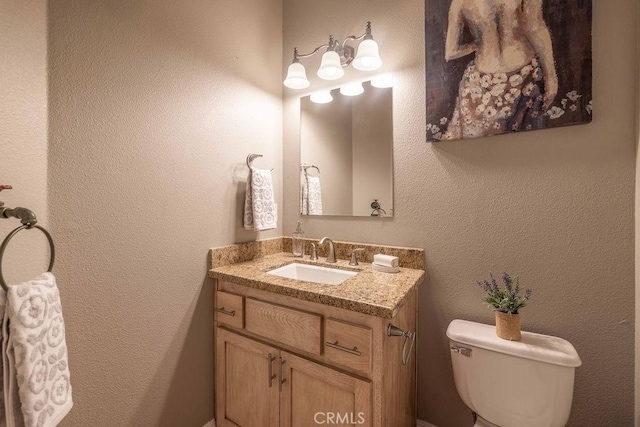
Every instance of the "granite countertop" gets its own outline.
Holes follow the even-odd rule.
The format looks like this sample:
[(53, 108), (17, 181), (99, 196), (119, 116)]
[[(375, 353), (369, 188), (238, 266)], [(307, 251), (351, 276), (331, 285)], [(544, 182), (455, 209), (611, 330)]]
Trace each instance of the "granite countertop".
[[(384, 318), (392, 318), (398, 311), (410, 293), (425, 278), (425, 271), (421, 269), (401, 268), (399, 273), (388, 273), (373, 271), (370, 264), (361, 262), (359, 266), (349, 266), (347, 260), (338, 259), (336, 264), (327, 264), (322, 257), (319, 261), (311, 261), (307, 258), (294, 258), (291, 253), (282, 252), (254, 259), (254, 260), (213, 268), (208, 272), (209, 277), (279, 294)], [(294, 262), (353, 271), (358, 271), (358, 274), (339, 285), (326, 285), (290, 279), (268, 274), (266, 272), (285, 265)]]

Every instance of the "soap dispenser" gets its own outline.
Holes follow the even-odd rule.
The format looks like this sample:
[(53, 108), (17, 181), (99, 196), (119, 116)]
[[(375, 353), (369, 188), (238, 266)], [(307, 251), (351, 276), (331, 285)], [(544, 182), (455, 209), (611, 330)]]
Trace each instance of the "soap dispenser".
[(292, 235), (292, 252), (294, 257), (303, 257), (305, 252), (304, 232), (302, 229), (302, 222), (298, 220), (296, 231)]

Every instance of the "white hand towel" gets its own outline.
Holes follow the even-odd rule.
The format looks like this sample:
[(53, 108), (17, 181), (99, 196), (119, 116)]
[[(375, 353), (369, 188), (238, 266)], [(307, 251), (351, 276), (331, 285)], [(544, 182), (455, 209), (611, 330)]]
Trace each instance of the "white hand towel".
[(308, 176), (307, 174), (306, 181), (307, 179), (308, 209), (308, 215), (323, 215), (322, 196), (320, 178), (317, 176)]
[(381, 254), (375, 254), (374, 257), (374, 263), (379, 265), (382, 266), (391, 267), (395, 268), (399, 266), (399, 258), (393, 256)]
[(308, 202), (308, 182), (306, 178), (306, 174), (303, 176), (305, 177), (300, 180), (301, 186), (301, 196), (300, 213), (304, 215), (308, 215), (309, 213)]
[[(3, 325), (3, 380), (5, 407), (5, 419), (7, 427), (22, 425), (21, 415), (27, 427), (43, 427), (56, 426), (73, 407), (64, 322), (58, 288), (53, 274), (46, 273), (31, 281), (10, 286), (7, 294)], [(16, 379), (19, 398), (19, 405), (16, 401), (14, 390)], [(21, 414), (11, 410), (17, 406), (21, 407)]]
[[(0, 320), (2, 327), (1, 340), (2, 338), (2, 363), (0, 363), (0, 368), (2, 375), (0, 398), (1, 402), (0, 407), (0, 426), (4, 427), (9, 426), (20, 426), (24, 425), (24, 421), (21, 410), (14, 361), (14, 352), (13, 345), (9, 346), (9, 334), (7, 326), (8, 319), (5, 316), (7, 295), (5, 291), (0, 288)], [(10, 354), (11, 362), (10, 364), (7, 358)]]
[(277, 212), (274, 195), (271, 171), (251, 168), (246, 187), (246, 191), (244, 213), (244, 228), (249, 230), (259, 231), (277, 228)]

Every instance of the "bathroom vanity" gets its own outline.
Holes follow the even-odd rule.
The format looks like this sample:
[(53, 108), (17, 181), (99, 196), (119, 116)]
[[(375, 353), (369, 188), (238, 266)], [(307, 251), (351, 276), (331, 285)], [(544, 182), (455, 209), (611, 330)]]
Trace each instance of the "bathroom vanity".
[[(215, 279), (215, 416), (218, 426), (238, 426), (245, 427), (276, 426), (291, 427), (321, 425), (416, 426), (416, 349), (405, 336), (388, 336), (387, 330), (390, 324), (404, 331), (416, 332), (417, 308), (417, 287), (424, 278), (421, 251), (412, 254), (419, 262), (419, 268), (401, 268), (400, 273), (392, 274), (372, 271), (370, 264), (361, 262), (357, 267), (348, 266), (348, 261), (340, 259), (329, 267), (358, 273), (338, 285), (326, 285), (276, 276), (267, 272), (294, 262), (327, 266), (323, 258), (314, 262), (294, 258), (277, 243), (270, 242), (271, 250), (248, 250), (237, 245), (212, 250), (212, 268), (208, 274)], [(406, 341), (405, 361), (403, 365), (403, 345)], [(221, 255), (220, 250), (228, 250), (231, 255)]]

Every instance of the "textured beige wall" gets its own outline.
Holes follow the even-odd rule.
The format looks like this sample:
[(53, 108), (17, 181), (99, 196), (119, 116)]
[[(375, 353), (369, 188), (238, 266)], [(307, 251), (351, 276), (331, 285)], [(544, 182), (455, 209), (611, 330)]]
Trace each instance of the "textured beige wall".
[[(294, 44), (304, 52), (323, 42), (330, 33), (340, 37), (362, 31), (363, 21), (371, 20), (386, 68), (395, 72), (394, 102), (395, 216), (392, 220), (353, 218), (311, 218), (304, 221), (308, 237), (330, 236), (334, 239), (425, 247), (428, 278), (420, 290), (419, 349), (419, 417), (441, 427), (469, 425), (471, 416), (455, 392), (445, 329), (452, 319), (459, 318), (492, 323), (492, 314), (484, 305), (475, 280), (502, 269), (521, 276), (523, 283), (534, 288), (533, 300), (524, 312), (523, 329), (560, 336), (575, 344), (584, 364), (577, 372), (570, 426), (633, 425), (634, 252), (633, 218), (635, 126), (636, 120), (635, 82), (637, 75), (635, 54), (636, 26), (635, 1), (593, 2), (594, 76), (595, 114), (593, 124), (482, 139), (425, 144), (424, 15), (424, 1), (416, 0), (391, 3), (386, 0), (322, 1), (284, 0), (284, 66), (288, 65)], [(285, 230), (292, 230), (297, 219), (298, 93), (286, 89), (284, 98)]]
[[(33, 210), (42, 226), (47, 226), (47, 75), (46, 0), (37, 0), (26, 2), (19, 0), (2, 0), (0, 7), (0, 184), (11, 184), (15, 189), (1, 192), (0, 199), (9, 207), (21, 206)], [(3, 264), (4, 278), (10, 283), (29, 279), (45, 271), (48, 263), (48, 246), (45, 236), (35, 230), (19, 232), (7, 248)], [(18, 219), (0, 219), (0, 240), (4, 238), (10, 231), (21, 224)]]
[(213, 417), (212, 285), (205, 277), (209, 247), (281, 235), (283, 228), (258, 234), (241, 229), (241, 210), (246, 172), (245, 157), (250, 151), (265, 154), (254, 165), (274, 168), (277, 200), (282, 207), (281, 36), (282, 5), (278, 0), (154, 1), (110, 0), (106, 1), (52, 0), (49, 4), (50, 126), (49, 150), (50, 222), (58, 240), (59, 259), (56, 271), (64, 298), (75, 406), (63, 425), (86, 426), (201, 426)]
[[(635, 295), (636, 299), (635, 344), (635, 388), (634, 400), (635, 404), (634, 424), (636, 427), (640, 426), (640, 150), (638, 149), (640, 146), (640, 85), (636, 84), (636, 176), (635, 199), (635, 206), (634, 210), (635, 216), (635, 267), (636, 291)], [(637, 19), (636, 24), (636, 73), (638, 81), (640, 81), (640, 0), (636, 0), (636, 15)]]

